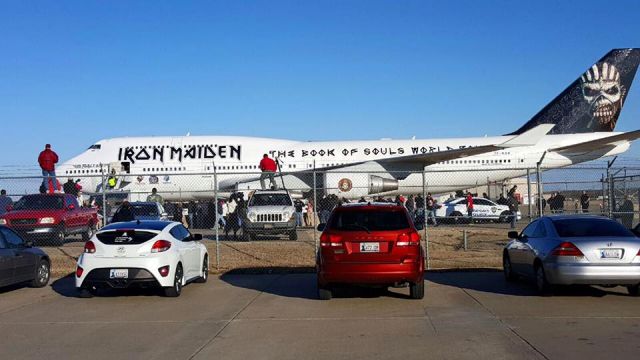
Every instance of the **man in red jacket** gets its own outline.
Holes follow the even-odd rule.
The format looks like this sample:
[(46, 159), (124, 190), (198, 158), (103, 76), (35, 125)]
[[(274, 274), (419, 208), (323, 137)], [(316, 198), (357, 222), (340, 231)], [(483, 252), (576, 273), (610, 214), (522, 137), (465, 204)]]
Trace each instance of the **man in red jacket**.
[(275, 161), (273, 159), (269, 158), (267, 154), (263, 154), (263, 158), (260, 162), (259, 167), (262, 172), (260, 179), (262, 190), (266, 190), (265, 179), (269, 178), (271, 187), (273, 190), (277, 189), (277, 186), (275, 182), (274, 175), (277, 170), (277, 166)]
[(472, 222), (474, 205), (473, 201), (473, 197), (471, 193), (469, 192), (467, 192), (466, 199), (466, 201), (468, 216), (470, 218), (470, 222)]
[(60, 190), (59, 184), (57, 181), (55, 171), (55, 165), (59, 160), (58, 155), (52, 150), (50, 144), (46, 144), (45, 149), (39, 154), (38, 161), (40, 166), (42, 170), (43, 181), (43, 185), (45, 189), (49, 189), (49, 193), (53, 193), (55, 189)]

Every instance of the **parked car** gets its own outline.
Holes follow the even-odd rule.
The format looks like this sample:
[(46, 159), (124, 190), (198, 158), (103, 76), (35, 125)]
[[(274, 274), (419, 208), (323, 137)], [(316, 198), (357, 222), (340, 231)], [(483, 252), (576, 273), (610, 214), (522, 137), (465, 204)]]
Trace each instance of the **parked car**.
[[(510, 218), (511, 212), (508, 206), (498, 204), (488, 199), (477, 197), (473, 197), (473, 216), (474, 220), (485, 220), (499, 222), (508, 222)], [(466, 220), (467, 214), (466, 198), (455, 198), (444, 202), (441, 207), (436, 210), (436, 217), (448, 219), (452, 222), (462, 222)], [(521, 213), (517, 211), (517, 220), (521, 220)]]
[(204, 283), (208, 279), (209, 258), (207, 250), (202, 241), (202, 235), (196, 234), (192, 235), (181, 223), (165, 221), (137, 221), (115, 223), (104, 227), (85, 243), (84, 252), (78, 259), (75, 283), (81, 297), (89, 297), (94, 295), (99, 288), (157, 287), (163, 289), (165, 296), (176, 297), (180, 295), (184, 285), (192, 281)]
[[(131, 202), (130, 204), (135, 220), (169, 220), (168, 215), (162, 205), (156, 202)], [(114, 217), (117, 214), (120, 208), (114, 213)]]
[(242, 224), (243, 234), (246, 240), (253, 240), (259, 235), (284, 235), (288, 236), (290, 240), (297, 240), (297, 235), (295, 217), (295, 210), (293, 202), (288, 192), (284, 190), (258, 190), (253, 193), (248, 201), (246, 214), (247, 214)]
[(98, 221), (97, 210), (93, 208), (83, 208), (79, 206), (76, 197), (68, 194), (57, 194), (42, 194), (26, 195), (19, 199), (9, 211), (0, 217), (0, 225), (5, 225), (13, 229), (26, 239), (46, 245), (62, 246), (69, 235), (81, 235), (84, 242), (94, 234)]
[(545, 216), (532, 222), (519, 234), (514, 231), (509, 232), (509, 236), (512, 240), (505, 246), (503, 253), (503, 265), (505, 278), (510, 282), (522, 276), (534, 279), (538, 291), (542, 293), (548, 292), (555, 285), (570, 285), (577, 284), (610, 286), (623, 285), (627, 287), (629, 293), (635, 296), (639, 295), (640, 273), (640, 239), (616, 221), (604, 217), (592, 215), (559, 215), (555, 216)]
[(334, 209), (326, 225), (321, 223), (318, 228), (322, 233), (320, 240), (320, 249), (316, 261), (318, 294), (320, 299), (327, 300), (331, 298), (333, 286), (347, 284), (360, 284), (380, 286), (410, 286), (410, 298), (421, 300), (424, 296), (424, 251), (420, 242), (420, 236), (407, 211), (403, 206), (385, 203), (360, 203), (340, 206)]
[(31, 287), (42, 287), (46, 286), (50, 278), (50, 260), (47, 254), (40, 249), (33, 247), (31, 241), (26, 241), (17, 233), (11, 229), (5, 226), (0, 226), (0, 286), (5, 286), (19, 283), (28, 282)]

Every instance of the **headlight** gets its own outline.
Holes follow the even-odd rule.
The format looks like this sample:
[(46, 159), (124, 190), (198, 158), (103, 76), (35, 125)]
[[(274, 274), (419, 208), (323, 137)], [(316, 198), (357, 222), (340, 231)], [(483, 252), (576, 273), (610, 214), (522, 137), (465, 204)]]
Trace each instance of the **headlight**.
[(293, 214), (289, 212), (285, 212), (283, 213), (284, 219), (288, 219), (290, 220), (293, 215)]
[(3, 219), (0, 219), (0, 225), (7, 225), (7, 220)]
[(39, 223), (42, 224), (53, 224), (55, 221), (53, 217), (42, 217), (44, 218), (40, 218)]
[(249, 212), (248, 215), (249, 220), (253, 222), (255, 222), (257, 217), (257, 214), (253, 212)]

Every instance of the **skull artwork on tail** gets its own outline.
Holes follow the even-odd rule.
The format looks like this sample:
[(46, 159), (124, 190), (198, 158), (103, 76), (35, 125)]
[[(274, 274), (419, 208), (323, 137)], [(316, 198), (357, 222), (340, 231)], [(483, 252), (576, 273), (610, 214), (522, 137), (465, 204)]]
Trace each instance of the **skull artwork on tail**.
[(585, 72), (581, 77), (581, 87), (583, 96), (590, 106), (591, 115), (599, 122), (602, 127), (610, 131), (614, 129), (616, 120), (621, 107), (621, 103), (625, 90), (621, 84), (620, 79), (620, 73), (616, 67), (606, 62), (602, 62), (594, 65)]

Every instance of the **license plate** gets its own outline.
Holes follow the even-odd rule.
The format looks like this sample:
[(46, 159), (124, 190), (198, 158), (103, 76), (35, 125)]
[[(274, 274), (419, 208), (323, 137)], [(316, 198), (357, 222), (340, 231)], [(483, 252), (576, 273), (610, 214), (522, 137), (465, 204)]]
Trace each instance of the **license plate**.
[(365, 243), (360, 243), (360, 252), (379, 252), (379, 243), (375, 242), (363, 242)]
[(264, 224), (264, 228), (267, 229), (271, 229), (273, 228), (273, 224)]
[(128, 269), (111, 269), (110, 272), (110, 278), (113, 279), (124, 279), (128, 278)]
[(601, 258), (608, 259), (620, 259), (622, 256), (622, 249), (601, 249)]

